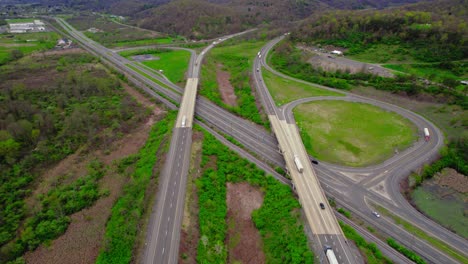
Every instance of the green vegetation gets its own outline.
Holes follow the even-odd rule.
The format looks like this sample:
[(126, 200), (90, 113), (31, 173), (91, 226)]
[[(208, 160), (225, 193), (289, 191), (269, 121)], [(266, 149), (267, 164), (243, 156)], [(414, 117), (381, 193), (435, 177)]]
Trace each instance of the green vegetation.
[(381, 206), (376, 206), (376, 207), (380, 213), (389, 217), (393, 219), (395, 223), (401, 226), (406, 230), (412, 234), (428, 242), (433, 246), (446, 253), (455, 259), (463, 263), (468, 263), (468, 258), (463, 253), (459, 252), (437, 238), (429, 235), (419, 228), (410, 223), (395, 215), (385, 208)]
[(358, 247), (361, 252), (363, 252), (366, 257), (365, 261), (370, 264), (374, 264), (380, 263), (387, 264), (393, 263), (392, 261), (385, 257), (377, 247), (375, 243), (369, 243), (362, 237), (350, 226), (345, 224), (341, 221), (339, 221), (340, 227), (342, 228), (343, 232), (347, 238), (355, 242), (356, 246)]
[(393, 112), (387, 112), (373, 105), (340, 101), (321, 101), (304, 104), (297, 107), (294, 112), (306, 148), (309, 153), (318, 159), (350, 166), (364, 166), (382, 161), (393, 155), (395, 149), (403, 149), (410, 145), (415, 138), (415, 128), (408, 120)]
[(298, 82), (293, 80), (286, 79), (278, 76), (264, 69), (262, 72), (265, 83), (267, 86), (275, 101), (279, 106), (284, 104), (301, 98), (317, 96), (342, 96), (342, 94), (322, 89), (312, 85)]
[(159, 37), (157, 38), (144, 39), (136, 40), (130, 40), (120, 41), (113, 44), (113, 46), (118, 47), (123, 47), (140, 46), (149, 45), (164, 44), (168, 44), (172, 43), (176, 41), (181, 41), (184, 39), (182, 38), (163, 37)]
[[(414, 76), (406, 74), (400, 74), (393, 78), (388, 78), (362, 72), (354, 74), (340, 71), (332, 72), (327, 72), (320, 68), (314, 68), (311, 64), (307, 62), (312, 55), (311, 53), (298, 49), (291, 41), (283, 41), (273, 50), (270, 59), (272, 65), (278, 70), (286, 74), (299, 79), (340, 89), (347, 90), (361, 86), (366, 87), (373, 87), (380, 90), (403, 93), (411, 97), (421, 94), (428, 94), (437, 97), (438, 101), (459, 105), (464, 109), (468, 109), (468, 98), (466, 95), (466, 87), (460, 85), (458, 81), (449, 78), (443, 80), (443, 84), (433, 83), (428, 83), (424, 80), (419, 79)], [(453, 65), (455, 63), (445, 62), (439, 65)]]
[(350, 219), (351, 217), (351, 213), (343, 208), (338, 208), (337, 211), (342, 214), (347, 218)]
[(395, 249), (404, 255), (409, 259), (417, 264), (425, 264), (426, 262), (418, 255), (412, 251), (399, 244), (394, 240), (390, 238), (388, 238), (387, 241), (388, 245)]
[[(454, 81), (464, 80), (468, 78), (468, 62), (445, 62), (443, 63), (436, 63), (414, 64), (389, 64), (383, 65), (384, 67), (412, 75), (422, 77), (434, 81), (441, 83), (447, 82)], [(462, 85), (460, 89), (465, 89)], [(458, 84), (453, 84), (456, 86)]]
[[(169, 37), (164, 34), (128, 26), (115, 22), (109, 17), (91, 14), (80, 14), (79, 16), (69, 17), (65, 18), (67, 22), (78, 30), (85, 31), (84, 34), (95, 41), (100, 43), (105, 46), (110, 47), (135, 46), (138, 45), (163, 44), (172, 42), (173, 38)], [(91, 27), (97, 29), (95, 33), (88, 31)]]
[(144, 199), (150, 195), (147, 191), (151, 178), (158, 180), (158, 175), (153, 175), (153, 169), (158, 157), (156, 154), (160, 149), (164, 149), (168, 142), (167, 135), (171, 130), (174, 124), (177, 114), (176, 112), (170, 112), (164, 119), (153, 125), (152, 129), (145, 145), (136, 156), (131, 156), (120, 163), (119, 169), (122, 171), (136, 160), (135, 168), (129, 180), (124, 187), (124, 193), (117, 201), (112, 209), (112, 214), (106, 226), (105, 241), (105, 245), (98, 257), (96, 263), (110, 263), (114, 264), (123, 263), (130, 263), (137, 233), (141, 224), (141, 219), (145, 209)]
[(184, 80), (191, 54), (185, 50), (156, 49), (145, 49), (147, 50), (130, 51), (126, 51), (119, 53), (123, 56), (128, 58), (132, 56), (149, 54), (154, 56), (158, 59), (141, 62), (145, 65), (155, 70), (163, 70), (163, 74), (171, 81), (174, 83), (182, 83)]
[(54, 32), (43, 32), (39, 33), (33, 33), (11, 34), (0, 34), (0, 66), (7, 63), (21, 58), (35, 51), (42, 51), (47, 50), (53, 48), (56, 44), (58, 39), (60, 38), (58, 34)]
[(33, 18), (19, 18), (17, 19), (6, 19), (6, 20), (9, 24), (16, 23), (27, 23), (34, 22), (35, 19)]
[(265, 194), (262, 207), (252, 213), (252, 218), (263, 239), (264, 245), (263, 249), (266, 257), (266, 263), (313, 263), (313, 255), (308, 248), (307, 241), (300, 223), (299, 203), (295, 199), (289, 187), (281, 184), (269, 176), (265, 177), (265, 173), (253, 164), (242, 158), (217, 141), (213, 136), (205, 133), (201, 166), (203, 170), (202, 175), (196, 182), (199, 200), (199, 212), (200, 240), (198, 245), (197, 262), (202, 263), (225, 263), (227, 259), (227, 252), (225, 243), (227, 230), (226, 217), (227, 212), (226, 203), (226, 182), (239, 182), (246, 181), (251, 185), (260, 187)]
[[(231, 111), (256, 123), (267, 126), (267, 121), (260, 114), (257, 108), (254, 94), (252, 88), (249, 83), (253, 60), (260, 49), (265, 43), (264, 41), (250, 41), (248, 42), (229, 42), (220, 46), (213, 48), (207, 56), (204, 62), (201, 73), (200, 94), (206, 97), (215, 103)], [(234, 88), (234, 92), (237, 97), (237, 106), (232, 106), (228, 105), (222, 101), (221, 95), (219, 89), (219, 84), (216, 78), (218, 74), (213, 74), (222, 70), (230, 74), (229, 82)]]
[(14, 259), (21, 256), (27, 250), (33, 250), (39, 246), (42, 242), (53, 240), (65, 232), (70, 222), (69, 214), (70, 215), (92, 205), (100, 196), (98, 188), (98, 180), (103, 176), (105, 171), (102, 164), (98, 162), (93, 162), (88, 165), (88, 174), (67, 185), (61, 185), (52, 189), (45, 195), (40, 198), (40, 210), (27, 219), (20, 234), (18, 239), (10, 242), (4, 246), (2, 253), (6, 253), (8, 259)]
[(438, 62), (464, 59), (468, 54), (468, 49), (464, 44), (467, 28), (463, 16), (451, 16), (451, 12), (447, 13), (445, 8), (440, 9), (433, 9), (429, 12), (393, 10), (363, 12), (358, 15), (354, 12), (330, 12), (322, 16), (312, 17), (297, 30), (291, 33), (291, 37), (298, 41), (315, 42), (347, 48), (347, 54), (360, 54), (378, 44), (396, 46), (395, 53), (400, 54), (403, 60), (409, 57), (425, 62)]
[(429, 165), (425, 165), (421, 174), (415, 175), (415, 179), (416, 187), (420, 185), (425, 179), (429, 179), (433, 177), (437, 173), (443, 169), (448, 167), (452, 168), (456, 170), (460, 173), (464, 175), (468, 175), (468, 162), (467, 164), (468, 156), (468, 142), (461, 140), (455, 143), (451, 143), (446, 149), (441, 152), (441, 158), (437, 161)]
[[(0, 259), (9, 259), (27, 249), (32, 249), (42, 242), (58, 235), (66, 228), (65, 218), (54, 220), (56, 210), (41, 213), (36, 220), (32, 220), (35, 214), (27, 210), (24, 199), (31, 191), (30, 183), (39, 177), (44, 169), (80, 149), (84, 151), (107, 145), (122, 136), (123, 132), (135, 127), (146, 115), (142, 107), (123, 91), (118, 80), (107, 72), (91, 55), (84, 53), (49, 56), (26, 57), (16, 62), (5, 65), (0, 68), (0, 102), (4, 107), (0, 114), (0, 218), (3, 222), (0, 226)], [(48, 206), (76, 206), (68, 212), (83, 209), (83, 204), (76, 205), (66, 200), (55, 201), (55, 196), (59, 193), (70, 193), (72, 189), (81, 195), (77, 189), (83, 188), (84, 193), (93, 188), (98, 177), (94, 176), (68, 187), (58, 187), (57, 192), (51, 193), (52, 198), (44, 197), (40, 200)], [(41, 235), (42, 221), (48, 220), (49, 230), (56, 230), (48, 236)], [(83, 193), (86, 207), (96, 198), (94, 194)], [(25, 227), (31, 227), (27, 234)]]
[(411, 195), (414, 202), (418, 208), (420, 210), (433, 219), (464, 237), (468, 239), (468, 231), (466, 227), (467, 216), (464, 215), (465, 205), (463, 194), (459, 199), (448, 198), (444, 199), (445, 197), (436, 193), (432, 190), (434, 188), (427, 188), (423, 185), (413, 191)]

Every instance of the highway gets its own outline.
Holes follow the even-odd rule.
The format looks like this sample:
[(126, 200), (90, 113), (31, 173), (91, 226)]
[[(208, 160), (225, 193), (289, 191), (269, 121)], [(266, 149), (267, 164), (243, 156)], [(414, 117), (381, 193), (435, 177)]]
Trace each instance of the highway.
[(214, 45), (239, 34), (235, 34), (224, 38), (210, 45), (203, 50), (199, 57), (192, 53), (188, 70), (188, 77), (179, 109), (170, 144), (169, 154), (167, 156), (163, 170), (159, 178), (161, 183), (158, 189), (148, 228), (142, 263), (149, 264), (177, 263), (179, 255), (180, 234), (187, 182), (188, 169), (190, 165), (190, 151), (192, 143), (192, 134), (193, 120), (199, 79), (200, 65), (204, 56)]
[[(371, 210), (366, 202), (370, 199), (390, 210), (401, 217), (417, 225), (425, 231), (432, 234), (462, 252), (468, 252), (466, 240), (454, 234), (423, 216), (408, 204), (398, 191), (398, 179), (405, 176), (405, 172), (424, 160), (411, 159), (405, 166), (400, 166), (400, 162), (404, 162), (409, 159), (400, 160), (394, 157), (391, 162), (385, 162), (383, 166), (389, 166), (397, 169), (389, 170), (383, 178), (385, 171), (379, 167), (369, 169), (370, 172), (360, 169), (341, 168), (330, 164), (322, 163), (315, 168), (325, 190), (329, 196), (334, 197), (355, 214), (360, 216), (368, 222), (373, 224), (379, 229), (387, 230), (388, 234), (420, 254), (429, 258), (435, 263), (456, 263), (443, 253), (427, 245), (405, 231), (401, 230), (391, 222), (384, 219), (378, 221), (370, 215)], [(254, 160), (252, 156), (247, 158), (263, 166), (264, 161), (274, 165), (284, 166), (284, 160), (278, 151), (276, 139), (262, 128), (238, 117), (217, 106), (203, 98), (198, 98), (195, 113), (205, 122), (200, 124), (214, 133), (218, 131), (232, 136), (249, 150), (257, 155), (261, 160)], [(127, 66), (124, 59), (116, 54), (110, 55), (108, 50), (100, 45), (90, 40), (58, 20), (70, 35), (81, 43), (84, 48), (100, 57), (106, 63), (111, 65), (127, 75), (130, 80), (150, 94), (173, 109), (177, 108), (177, 104), (181, 99), (180, 93), (183, 89), (169, 83), (170, 89), (161, 86)], [(371, 184), (385, 186), (386, 196), (370, 187), (365, 188), (349, 176), (350, 172), (365, 175), (369, 179), (375, 179)], [(421, 159), (431, 159), (430, 155), (412, 155)], [(426, 153), (437, 152), (437, 148), (433, 146)], [(207, 125), (214, 127), (216, 131), (212, 130)], [(267, 51), (270, 47), (266, 46), (263, 50)], [(283, 75), (284, 78), (291, 78)], [(265, 62), (264, 67), (268, 67)], [(379, 184), (378, 179), (382, 180)]]
[[(260, 51), (254, 62), (253, 77), (256, 88), (269, 119), (273, 130), (277, 138), (281, 150), (285, 160), (288, 172), (291, 177), (307, 220), (312, 232), (316, 237), (316, 241), (318, 244), (318, 250), (323, 250), (328, 246), (332, 247), (339, 263), (355, 263), (362, 262), (362, 257), (359, 255), (354, 255), (335, 217), (333, 210), (329, 205), (326, 195), (322, 190), (319, 182), (303, 144), (295, 122), (289, 122), (277, 107), (266, 86), (264, 83), (261, 69), (262, 56), (266, 56), (265, 52)], [(299, 171), (298, 158), (303, 166)], [(320, 207), (324, 204), (324, 208)]]

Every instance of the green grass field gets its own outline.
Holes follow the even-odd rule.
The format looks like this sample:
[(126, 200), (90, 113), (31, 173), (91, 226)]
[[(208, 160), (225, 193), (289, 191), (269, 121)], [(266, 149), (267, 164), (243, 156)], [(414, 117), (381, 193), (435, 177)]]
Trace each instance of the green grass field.
[(350, 166), (365, 166), (375, 164), (384, 161), (394, 154), (395, 149), (401, 150), (409, 146), (416, 138), (416, 129), (410, 121), (395, 113), (385, 111), (377, 107), (368, 104), (337, 101), (320, 101), (303, 104), (295, 108), (294, 113), (299, 126), (301, 130), (301, 134), (307, 151), (318, 159), (328, 162)]
[(394, 63), (398, 62), (399, 63), (403, 62), (408, 63), (412, 63), (417, 62), (410, 54), (409, 50), (403, 47), (397, 45), (375, 44), (368, 49), (364, 51), (357, 54), (347, 55), (346, 56), (352, 59), (364, 62), (375, 63)]
[(265, 69), (263, 69), (262, 72), (264, 80), (277, 105), (282, 105), (287, 103), (301, 98), (319, 96), (343, 96), (343, 94), (338, 93), (319, 88), (315, 86), (302, 83), (280, 77), (276, 75)]
[(190, 57), (190, 52), (183, 50), (170, 50), (172, 51), (156, 54), (153, 55), (159, 57), (159, 60), (144, 61), (143, 64), (153, 69), (158, 70), (163, 70), (163, 74), (170, 80), (174, 83), (180, 83), (184, 82), (185, 78), (185, 74), (187, 70)]
[(436, 81), (441, 83), (445, 79), (452, 78), (450, 79), (465, 80), (468, 76), (468, 72), (467, 67), (461, 67), (465, 69), (465, 73), (458, 74), (450, 70), (438, 68), (433, 64), (385, 64), (384, 67), (394, 70), (413, 75), (422, 77)]
[(27, 23), (34, 22), (35, 19), (33, 18), (22, 18), (20, 19), (6, 19), (6, 20), (9, 24), (14, 23)]
[(39, 33), (33, 33), (11, 34), (4, 34), (0, 35), (0, 65), (1, 65), (9, 61), (12, 51), (17, 50), (21, 51), (22, 55), (27, 55), (35, 51), (41, 50), (45, 50), (53, 48), (60, 37), (54, 32), (41, 32)]
[(430, 217), (443, 225), (452, 229), (463, 237), (468, 238), (468, 229), (465, 227), (468, 220), (468, 217), (464, 215), (465, 205), (462, 199), (458, 200), (450, 199), (445, 199), (435, 194), (423, 185), (422, 187), (418, 187), (412, 194), (413, 201), (416, 203), (417, 207)]

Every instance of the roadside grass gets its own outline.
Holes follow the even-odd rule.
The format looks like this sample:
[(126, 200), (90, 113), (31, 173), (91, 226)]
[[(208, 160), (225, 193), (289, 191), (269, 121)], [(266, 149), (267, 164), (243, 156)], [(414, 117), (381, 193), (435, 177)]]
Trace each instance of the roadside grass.
[(393, 219), (395, 223), (401, 226), (406, 230), (412, 234), (426, 241), (433, 246), (446, 253), (455, 259), (463, 263), (468, 263), (468, 258), (463, 253), (456, 250), (437, 238), (430, 235), (425, 232), (424, 231), (390, 212), (390, 211), (383, 207), (378, 205), (375, 205), (378, 211), (382, 214)]
[[(248, 41), (238, 42), (230, 41), (212, 49), (205, 59), (201, 72), (200, 94), (206, 97), (215, 103), (229, 110), (258, 124), (266, 126), (267, 122), (266, 118), (262, 117), (257, 109), (255, 96), (250, 83), (250, 74), (254, 59), (257, 53), (266, 42), (264, 41)], [(230, 82), (234, 88), (234, 91), (237, 97), (237, 107), (227, 105), (222, 101), (219, 89), (219, 85), (216, 79), (216, 72), (218, 65), (222, 65), (222, 69), (230, 74)]]
[(425, 64), (384, 64), (383, 66), (390, 69), (413, 75), (418, 76), (438, 82), (442, 82), (446, 79), (462, 80), (468, 78), (468, 71), (467, 69), (468, 63), (456, 63), (460, 64), (459, 69), (452, 70), (448, 69), (444, 69), (440, 68), (438, 63), (429, 63)]
[(375, 243), (370, 243), (365, 240), (357, 231), (350, 226), (339, 220), (339, 224), (346, 238), (354, 241), (356, 245), (361, 252), (365, 257), (366, 263), (371, 264), (388, 264), (393, 262), (385, 256), (384, 256)]
[(23, 56), (33, 53), (35, 51), (47, 50), (53, 48), (60, 37), (57, 33), (53, 32), (42, 32), (38, 33), (33, 33), (11, 34), (0, 34), (0, 65), (12, 60), (12, 51), (17, 50), (21, 52)]
[(277, 105), (282, 105), (287, 103), (301, 98), (319, 96), (343, 96), (343, 94), (326, 90), (318, 87), (283, 78), (274, 74), (267, 70), (263, 68), (262, 72), (264, 80)]
[(321, 101), (302, 104), (295, 108), (294, 113), (308, 152), (319, 160), (349, 166), (366, 166), (379, 163), (393, 155), (395, 149), (402, 150), (409, 146), (416, 139), (416, 129), (410, 121), (395, 113), (385, 111), (373, 105), (340, 101)]
[(468, 230), (466, 227), (467, 218), (464, 214), (465, 206), (463, 199), (457, 200), (448, 200), (438, 196), (426, 188), (424, 184), (412, 192), (412, 196), (413, 200), (419, 209), (431, 218), (442, 224), (444, 226), (453, 230), (458, 234), (468, 239)]
[(183, 50), (171, 50), (168, 52), (153, 54), (160, 58), (157, 60), (144, 61), (141, 63), (155, 70), (163, 70), (163, 74), (173, 83), (180, 83), (184, 82), (186, 73), (191, 55), (189, 51)]

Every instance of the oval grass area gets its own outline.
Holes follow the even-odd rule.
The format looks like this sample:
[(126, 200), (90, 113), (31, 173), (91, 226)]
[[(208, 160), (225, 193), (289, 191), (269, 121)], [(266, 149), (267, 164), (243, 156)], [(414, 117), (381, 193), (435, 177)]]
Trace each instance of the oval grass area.
[(331, 101), (320, 101), (301, 104), (294, 109), (294, 114), (299, 127), (304, 144), (308, 153), (320, 160), (337, 164), (356, 167), (376, 164), (390, 158), (396, 150), (400, 151), (410, 146), (413, 141), (417, 139), (417, 127), (407, 119), (393, 112), (390, 112), (369, 104), (329, 100)]

